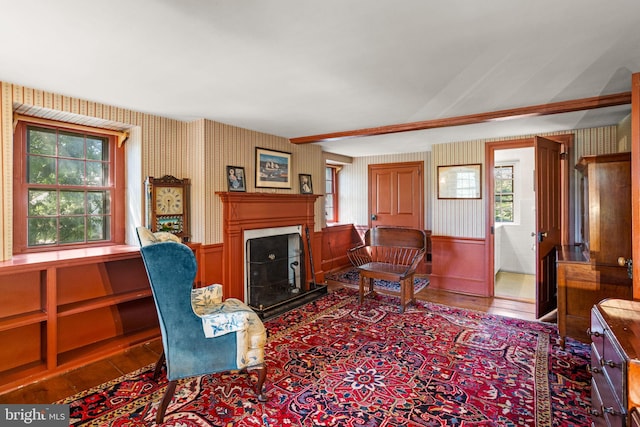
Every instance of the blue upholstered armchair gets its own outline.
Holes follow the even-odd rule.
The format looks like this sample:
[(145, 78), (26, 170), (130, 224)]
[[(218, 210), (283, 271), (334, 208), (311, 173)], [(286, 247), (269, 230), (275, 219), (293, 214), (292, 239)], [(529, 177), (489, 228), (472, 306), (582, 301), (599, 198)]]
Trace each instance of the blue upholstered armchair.
[(193, 289), (197, 266), (194, 254), (188, 246), (171, 240), (158, 242), (157, 237), (146, 228), (140, 226), (137, 230), (141, 245), (141, 253), (151, 286), (158, 314), (164, 351), (156, 367), (156, 376), (161, 370), (162, 365), (166, 362), (168, 384), (167, 389), (158, 409), (156, 420), (158, 424), (162, 423), (166, 409), (175, 391), (178, 379), (232, 370), (256, 370), (258, 377), (256, 390), (259, 401), (267, 401), (263, 388), (266, 375), (266, 367), (264, 361), (264, 348), (266, 341), (266, 331), (262, 322), (254, 311), (241, 301), (232, 298), (222, 301), (222, 286), (217, 284)]

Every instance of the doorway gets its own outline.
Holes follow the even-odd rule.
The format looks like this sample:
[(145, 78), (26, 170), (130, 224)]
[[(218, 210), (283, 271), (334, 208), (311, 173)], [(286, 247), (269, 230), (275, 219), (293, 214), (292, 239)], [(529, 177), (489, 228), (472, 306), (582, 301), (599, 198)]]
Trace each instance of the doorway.
[(534, 186), (535, 153), (533, 146), (528, 147), (499, 149), (494, 151), (494, 227), (494, 296), (497, 297), (535, 303), (536, 299), (536, 204)]
[[(557, 305), (557, 288), (555, 271), (556, 247), (568, 244), (567, 234), (570, 227), (569, 214), (569, 181), (567, 159), (570, 158), (569, 152), (573, 144), (573, 134), (553, 135), (553, 139), (538, 137), (526, 138), (515, 140), (490, 142), (486, 144), (486, 164), (488, 169), (487, 182), (489, 201), (487, 208), (488, 260), (487, 279), (494, 296), (496, 279), (495, 273), (499, 272), (501, 267), (496, 268), (496, 252), (495, 248), (496, 242), (496, 211), (503, 207), (496, 207), (494, 168), (496, 164), (495, 154), (503, 150), (526, 148), (533, 147), (533, 168), (522, 168), (522, 176), (533, 175), (535, 208), (528, 207), (535, 212), (531, 215), (535, 220), (535, 226), (528, 236), (533, 240), (535, 248), (535, 278), (536, 286), (535, 295), (536, 317), (541, 318), (554, 310)], [(530, 245), (520, 245), (519, 250), (526, 250)], [(525, 236), (521, 235), (520, 241), (525, 241)], [(518, 159), (520, 164), (524, 160)]]

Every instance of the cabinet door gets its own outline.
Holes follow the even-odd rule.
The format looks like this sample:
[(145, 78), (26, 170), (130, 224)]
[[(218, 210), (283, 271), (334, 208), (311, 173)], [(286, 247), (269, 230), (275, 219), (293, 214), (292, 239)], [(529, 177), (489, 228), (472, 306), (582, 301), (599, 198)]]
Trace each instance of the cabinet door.
[(617, 266), (618, 257), (631, 258), (631, 213), (631, 176), (630, 153), (616, 153), (607, 155), (587, 156), (581, 158), (576, 167), (582, 172), (583, 176), (582, 188), (583, 192), (582, 201), (582, 235), (585, 248), (588, 252), (592, 263)]

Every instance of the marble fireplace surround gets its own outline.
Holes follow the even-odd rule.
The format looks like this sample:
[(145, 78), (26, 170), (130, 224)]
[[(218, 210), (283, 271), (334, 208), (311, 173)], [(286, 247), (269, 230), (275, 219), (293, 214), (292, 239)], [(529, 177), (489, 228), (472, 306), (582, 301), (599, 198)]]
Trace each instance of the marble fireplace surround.
[[(223, 204), (223, 284), (225, 297), (233, 297), (246, 301), (245, 294), (245, 231), (251, 230), (293, 226), (301, 226), (302, 230), (305, 249), (305, 260), (309, 263), (308, 247), (306, 241), (305, 230), (307, 226), (313, 243), (313, 238), (315, 223), (314, 204), (319, 195), (268, 193), (218, 192)], [(306, 271), (305, 290), (309, 290), (309, 283), (313, 281), (311, 275), (311, 269), (308, 264)], [(321, 254), (314, 254), (318, 261)]]

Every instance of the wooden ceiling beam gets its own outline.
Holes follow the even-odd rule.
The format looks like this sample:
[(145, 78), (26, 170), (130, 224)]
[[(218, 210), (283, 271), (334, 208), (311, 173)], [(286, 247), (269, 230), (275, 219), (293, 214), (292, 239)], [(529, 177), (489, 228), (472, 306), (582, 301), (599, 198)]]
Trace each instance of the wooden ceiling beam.
[(496, 121), (510, 120), (519, 118), (557, 114), (602, 108), (623, 105), (631, 103), (631, 92), (621, 93), (552, 103), (469, 115), (391, 125), (354, 130), (315, 135), (291, 138), (290, 142), (294, 144), (303, 144), (327, 141), (335, 141), (348, 138), (379, 135), (386, 134), (474, 124)]

